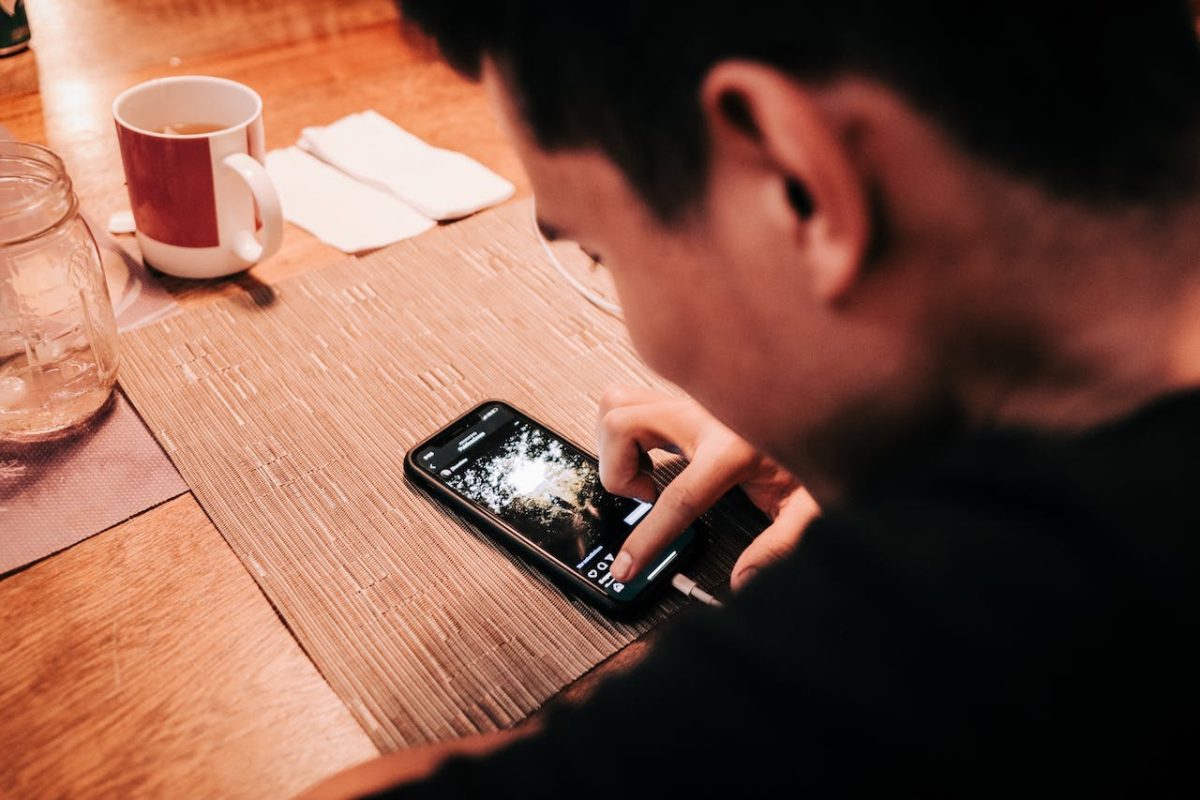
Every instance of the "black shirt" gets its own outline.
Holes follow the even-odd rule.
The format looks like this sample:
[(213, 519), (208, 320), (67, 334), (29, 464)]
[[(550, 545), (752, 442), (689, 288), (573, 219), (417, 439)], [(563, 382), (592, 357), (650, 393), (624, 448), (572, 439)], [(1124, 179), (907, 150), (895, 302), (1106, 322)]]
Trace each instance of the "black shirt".
[(691, 609), (669, 625), (645, 661), (628, 674), (605, 681), (582, 707), (551, 710), (542, 733), (484, 758), (454, 758), (427, 782), (397, 791), (392, 797), (674, 797), (778, 793), (800, 797), (874, 794), (940, 796), (1018, 795), (1139, 796), (1195, 795), (1200, 563), (1196, 502), (1200, 472), (1200, 392), (1165, 398), (1126, 420), (1073, 438), (997, 431), (958, 444), (875, 485), (814, 522), (793, 554), (760, 574), (722, 610)]

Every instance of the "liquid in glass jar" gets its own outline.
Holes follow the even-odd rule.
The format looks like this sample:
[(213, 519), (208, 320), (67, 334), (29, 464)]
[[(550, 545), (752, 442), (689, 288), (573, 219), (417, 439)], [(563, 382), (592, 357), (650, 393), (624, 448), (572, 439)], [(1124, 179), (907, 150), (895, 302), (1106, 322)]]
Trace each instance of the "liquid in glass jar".
[(95, 240), (78, 212), (78, 203), (61, 160), (46, 148), (26, 143), (0, 142), (0, 443), (36, 441), (65, 435), (86, 421), (105, 405), (113, 390), (119, 362), (116, 325)]

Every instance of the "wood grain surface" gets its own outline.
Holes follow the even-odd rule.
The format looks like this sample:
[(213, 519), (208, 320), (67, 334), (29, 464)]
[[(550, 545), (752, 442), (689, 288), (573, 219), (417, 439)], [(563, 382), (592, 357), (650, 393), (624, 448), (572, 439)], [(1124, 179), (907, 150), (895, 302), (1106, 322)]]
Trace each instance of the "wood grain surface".
[(277, 797), (289, 795), (331, 771), (374, 755), (375, 748), (326, 685), (191, 497), (187, 495), (4, 580), (0, 587), (0, 762), (0, 788), (15, 797)]
[[(190, 493), (0, 581), (0, 797), (279, 797), (377, 752), (309, 661)], [(391, 0), (29, 0), (33, 49), (0, 62), (0, 121), (16, 138), (48, 144), (64, 157), (85, 207), (101, 219), (127, 204), (110, 109), (115, 94), (140, 80), (175, 74), (214, 74), (247, 82), (264, 97), (268, 146), (289, 145), (305, 125), (324, 124), (353, 111), (375, 108), (436, 145), (462, 150), (499, 172), (527, 193), (527, 181), (493, 119), (481, 89), (454, 76), (420, 40), (399, 32)], [(233, 279), (206, 282), (164, 281), (184, 303), (200, 303), (325, 264), (341, 255), (290, 225), (281, 252), (267, 263)]]

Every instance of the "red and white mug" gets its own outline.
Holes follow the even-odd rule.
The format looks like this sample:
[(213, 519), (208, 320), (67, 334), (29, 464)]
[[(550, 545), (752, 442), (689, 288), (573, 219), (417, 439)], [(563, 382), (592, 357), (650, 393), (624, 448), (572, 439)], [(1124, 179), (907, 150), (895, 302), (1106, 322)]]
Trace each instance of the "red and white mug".
[[(152, 80), (130, 88), (117, 97), (112, 106), (140, 249), (146, 262), (165, 273), (188, 278), (211, 278), (237, 273), (277, 252), (282, 240), (283, 220), (279, 197), (262, 163), (265, 152), (261, 97), (249, 87), (227, 79), (204, 76), (181, 76)], [(199, 133), (169, 133), (181, 123), (213, 128)]]

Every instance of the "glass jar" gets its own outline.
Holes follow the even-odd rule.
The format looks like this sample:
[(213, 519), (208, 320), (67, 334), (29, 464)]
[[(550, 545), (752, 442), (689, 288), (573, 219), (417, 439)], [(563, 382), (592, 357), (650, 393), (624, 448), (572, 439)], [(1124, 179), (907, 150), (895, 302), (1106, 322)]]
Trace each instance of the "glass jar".
[(0, 141), (0, 443), (37, 441), (65, 434), (103, 408), (112, 393), (118, 366), (117, 329), (95, 240), (79, 213), (77, 199), (62, 160), (47, 148), (27, 143)]

